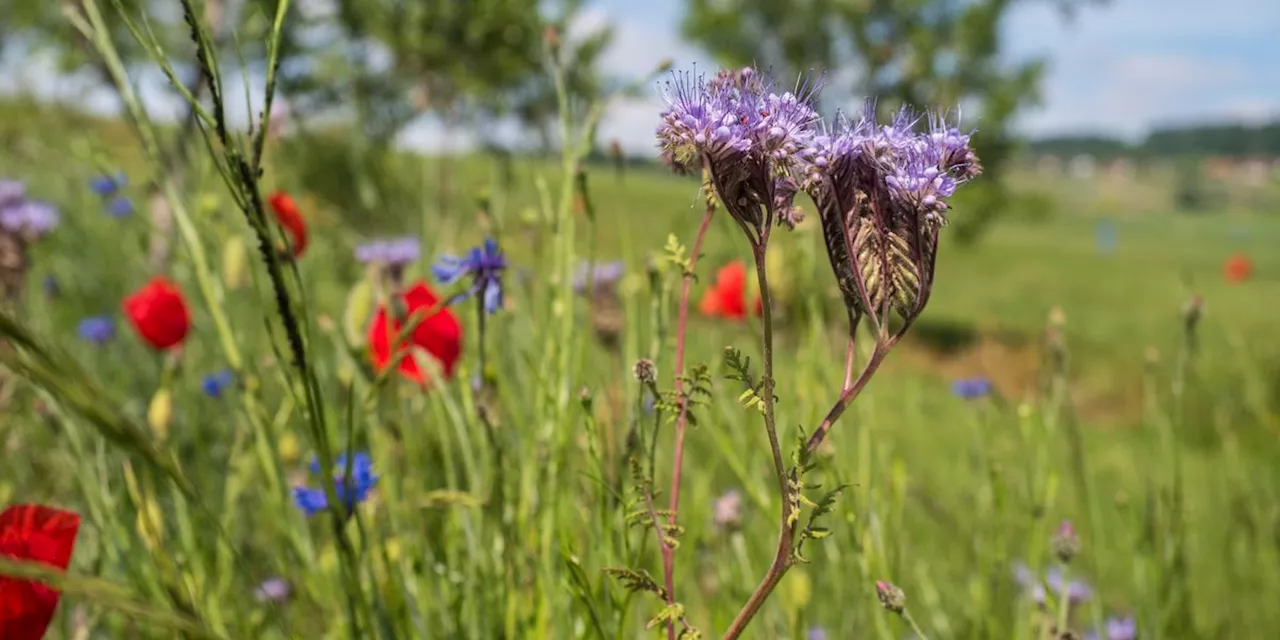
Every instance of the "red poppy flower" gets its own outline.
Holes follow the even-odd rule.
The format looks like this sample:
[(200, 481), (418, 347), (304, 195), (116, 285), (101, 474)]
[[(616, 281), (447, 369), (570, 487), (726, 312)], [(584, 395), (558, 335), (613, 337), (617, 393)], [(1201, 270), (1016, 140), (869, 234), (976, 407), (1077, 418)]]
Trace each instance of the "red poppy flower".
[(123, 301), (122, 307), (128, 319), (143, 340), (153, 348), (159, 350), (168, 349), (180, 344), (185, 338), (190, 328), (190, 315), (181, 291), (171, 282), (163, 277), (156, 277)]
[[(65, 571), (71, 558), (81, 518), (75, 513), (38, 505), (14, 505), (0, 513), (0, 555), (17, 560), (42, 563)], [(43, 637), (51, 621), (59, 599), (59, 593), (43, 584), (0, 576), (0, 638), (7, 640), (38, 640)]]
[(1245, 282), (1252, 276), (1253, 268), (1253, 262), (1248, 256), (1242, 253), (1237, 253), (1228, 258), (1224, 264), (1224, 276), (1227, 281), (1234, 284)]
[[(409, 337), (409, 342), (396, 345), (394, 352), (390, 344), (403, 326), (402, 320), (395, 318), (389, 324), (387, 304), (379, 307), (371, 324), (369, 337), (374, 367), (380, 372), (387, 367), (395, 355), (412, 347), (423, 349), (438, 361), (446, 377), (451, 377), (462, 350), (462, 333), (460, 323), (448, 307), (441, 308), (418, 325)], [(425, 313), (438, 305), (440, 301), (434, 292), (420, 280), (397, 297), (397, 305), (404, 309), (405, 319), (420, 310)], [(407, 355), (400, 361), (399, 372), (406, 378), (422, 384), (427, 384), (427, 373), (420, 370), (417, 363), (411, 355)]]
[[(717, 271), (716, 277), (712, 285), (704, 294), (699, 307), (703, 315), (739, 320), (744, 319), (746, 315), (746, 283), (747, 273), (745, 264), (741, 259), (729, 263)], [(757, 296), (754, 301), (753, 310), (756, 315), (762, 315), (762, 300)]]
[(284, 192), (276, 192), (269, 196), (269, 203), (279, 223), (290, 235), (293, 254), (295, 258), (302, 256), (308, 244), (308, 232), (304, 221), (294, 201), (290, 195)]

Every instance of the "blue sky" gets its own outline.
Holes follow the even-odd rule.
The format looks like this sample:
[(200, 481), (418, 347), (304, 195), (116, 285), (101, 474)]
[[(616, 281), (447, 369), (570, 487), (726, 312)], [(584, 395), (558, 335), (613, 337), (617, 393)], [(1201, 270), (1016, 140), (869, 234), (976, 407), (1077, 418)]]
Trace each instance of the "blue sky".
[[(1018, 4), (1001, 29), (1008, 60), (1047, 57), (1049, 66), (1042, 85), (1043, 105), (1028, 110), (1020, 119), (1019, 128), (1033, 135), (1086, 131), (1138, 136), (1154, 125), (1217, 117), (1257, 120), (1280, 116), (1280, 0), (1112, 0), (1107, 5), (1085, 7), (1067, 24), (1050, 1), (1034, 0)], [(672, 57), (678, 66), (709, 63), (709, 57), (678, 37), (683, 0), (596, 0), (581, 21), (589, 25), (612, 21), (616, 30), (615, 44), (604, 60), (608, 69), (626, 75), (641, 75), (664, 57)], [(649, 135), (656, 120), (651, 104), (627, 103), (614, 108), (602, 131), (635, 147)]]
[[(1111, 0), (1103, 6), (1085, 6), (1072, 22), (1064, 22), (1051, 0), (1026, 0), (1017, 4), (1001, 30), (1008, 61), (1044, 56), (1050, 64), (1042, 85), (1043, 104), (1023, 112), (1018, 127), (1032, 135), (1094, 131), (1136, 138), (1153, 125), (1217, 118), (1256, 120), (1280, 117), (1280, 0)], [(713, 65), (712, 58), (678, 36), (684, 0), (590, 0), (571, 31), (570, 37), (613, 24), (616, 38), (602, 60), (607, 72), (625, 78), (641, 78), (667, 57), (679, 67)], [(46, 61), (26, 60), (22, 74), (11, 66), (0, 67), (0, 93), (20, 88), (70, 99), (101, 113), (113, 110), (116, 104), (109, 91), (86, 92), (85, 83), (65, 77), (51, 82), (52, 68)], [(600, 129), (602, 139), (619, 139), (630, 152), (645, 153), (653, 149), (653, 131), (662, 103), (655, 88), (646, 97), (611, 103)], [(464, 132), (445, 133), (438, 124), (426, 118), (409, 127), (401, 142), (419, 149), (468, 147), (473, 140)], [(181, 103), (169, 96), (159, 74), (138, 81), (150, 109), (160, 117), (180, 111)]]

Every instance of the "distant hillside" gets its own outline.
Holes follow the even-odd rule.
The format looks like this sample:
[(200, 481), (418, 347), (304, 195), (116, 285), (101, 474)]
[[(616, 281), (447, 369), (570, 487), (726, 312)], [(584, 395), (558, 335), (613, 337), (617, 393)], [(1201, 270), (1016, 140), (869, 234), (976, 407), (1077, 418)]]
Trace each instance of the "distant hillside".
[(1140, 143), (1132, 144), (1120, 139), (1097, 135), (1061, 136), (1032, 140), (1029, 145), (1030, 154), (1038, 156), (1049, 155), (1066, 157), (1081, 154), (1088, 154), (1103, 158), (1119, 156), (1185, 156), (1280, 157), (1280, 120), (1261, 125), (1247, 125), (1239, 123), (1210, 123), (1194, 125), (1162, 127), (1153, 130)]

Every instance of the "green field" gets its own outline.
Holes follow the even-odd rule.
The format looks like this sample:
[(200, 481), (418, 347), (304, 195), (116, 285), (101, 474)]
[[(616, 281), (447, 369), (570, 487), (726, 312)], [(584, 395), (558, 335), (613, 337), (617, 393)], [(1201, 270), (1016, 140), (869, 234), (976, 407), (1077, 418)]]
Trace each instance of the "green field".
[[(670, 233), (689, 245), (700, 218), (696, 182), (637, 168), (620, 177), (606, 164), (589, 167), (590, 195), (597, 217), (554, 215), (563, 189), (555, 160), (516, 160), (505, 180), (494, 159), (475, 156), (454, 162), (442, 209), (439, 160), (399, 154), (349, 174), (332, 157), (342, 141), (287, 139), (269, 148), (265, 188), (294, 192), (311, 224), (311, 247), (297, 265), (330, 447), (369, 450), (381, 481), (346, 529), (360, 575), (350, 576), (327, 515), (307, 519), (292, 506), (288, 487), (305, 481), (315, 442), (289, 367), (266, 272), (250, 250), (251, 283), (229, 287), (221, 265), (228, 242), (254, 238), (207, 158), (197, 156), (179, 191), (214, 279), (209, 292), (230, 325), (220, 334), (197, 279), (191, 244), (178, 240), (169, 271), (193, 303), (194, 328), (176, 368), (168, 369), (120, 320), (120, 299), (148, 279), (146, 215), (109, 218), (86, 182), (105, 171), (127, 170), (134, 203), (143, 210), (149, 170), (127, 127), (19, 104), (0, 108), (0, 171), (61, 208), (62, 225), (34, 247), (19, 317), (69, 356), (32, 385), (12, 378), (0, 409), (0, 503), (43, 502), (76, 509), (85, 519), (52, 637), (146, 637), (297, 638), (350, 638), (353, 610), (363, 613), (365, 637), (518, 638), (657, 637), (643, 626), (661, 607), (649, 593), (631, 596), (601, 570), (624, 566), (662, 576), (652, 532), (624, 522), (633, 493), (623, 453), (628, 432), (653, 433), (631, 368), (640, 357), (657, 361), (659, 387), (670, 388), (678, 272), (660, 259)], [(1020, 592), (1011, 565), (1049, 566), (1049, 538), (1064, 518), (1075, 522), (1083, 544), (1071, 573), (1093, 586), (1093, 599), (1071, 612), (1071, 627), (1084, 632), (1108, 616), (1134, 615), (1143, 638), (1268, 638), (1280, 625), (1280, 348), (1273, 300), (1280, 299), (1280, 218), (1272, 212), (1188, 216), (1170, 211), (1113, 216), (1119, 246), (1109, 255), (1095, 247), (1096, 212), (1074, 206), (1045, 216), (1009, 215), (971, 247), (944, 240), (929, 309), (839, 424), (811, 481), (850, 485), (826, 523), (833, 535), (804, 547), (811, 563), (791, 570), (744, 638), (799, 638), (819, 626), (832, 638), (903, 638), (910, 630), (876, 601), (874, 580), (890, 580), (906, 591), (910, 614), (930, 638), (1029, 638), (1041, 614)], [(674, 592), (703, 637), (719, 637), (764, 574), (776, 545), (779, 502), (760, 416), (738, 404), (740, 384), (723, 378), (722, 351), (732, 344), (759, 362), (758, 321), (733, 323), (693, 317), (687, 363), (709, 365), (713, 392), (687, 439)], [(345, 344), (346, 324), (362, 327), (371, 309), (348, 309), (348, 294), (365, 275), (351, 251), (362, 238), (402, 232), (421, 236), (424, 254), (408, 276), (430, 278), (429, 261), (495, 234), (510, 258), (507, 307), (487, 322), (485, 345), (496, 396), (473, 394), (479, 332), (472, 304), (458, 306), (467, 350), (454, 381), (425, 393), (400, 379), (375, 389), (361, 348)], [(841, 315), (819, 234), (811, 221), (775, 238), (773, 276), (781, 311), (777, 359), (778, 420), (788, 452), (800, 426), (811, 432), (838, 393), (844, 366)], [(185, 498), (128, 442), (104, 438), (93, 407), (106, 407), (130, 424), (146, 425), (148, 403), (162, 383), (173, 394), (163, 451), (172, 452), (198, 492)], [(597, 340), (585, 298), (568, 294), (562, 276), (588, 258), (625, 260), (628, 274), (618, 286), (625, 320), (615, 347)], [(717, 267), (750, 254), (732, 222), (720, 214), (700, 258), (694, 305)], [(244, 388), (214, 399), (201, 394), (202, 376), (229, 366), (226, 337), (244, 359)], [(1042, 337), (1052, 308), (1062, 309), (1069, 355), (1063, 372), (1048, 366)], [(96, 313), (117, 316), (119, 337), (101, 348), (76, 339), (76, 322)], [(715, 498), (733, 489), (744, 497), (740, 530), (720, 531), (710, 516)], [(1088, 182), (1046, 185), (1021, 177), (1014, 187), (1077, 203)], [(663, 419), (658, 434), (655, 478), (666, 503), (672, 427)], [(294, 597), (272, 606), (254, 600), (254, 586), (272, 575), (290, 581)], [(1225, 283), (1221, 263), (1240, 250), (1255, 260), (1251, 281)], [(990, 377), (992, 397), (965, 401), (950, 392), (953, 379)], [(1203, 296), (1205, 313), (1189, 353), (1181, 313), (1194, 293)], [(369, 180), (378, 183), (381, 202), (352, 196)], [(94, 392), (66, 371), (72, 362), (102, 388)], [(45, 295), (40, 284), (52, 274), (61, 294)], [(477, 417), (480, 405), (495, 418), (490, 430)]]

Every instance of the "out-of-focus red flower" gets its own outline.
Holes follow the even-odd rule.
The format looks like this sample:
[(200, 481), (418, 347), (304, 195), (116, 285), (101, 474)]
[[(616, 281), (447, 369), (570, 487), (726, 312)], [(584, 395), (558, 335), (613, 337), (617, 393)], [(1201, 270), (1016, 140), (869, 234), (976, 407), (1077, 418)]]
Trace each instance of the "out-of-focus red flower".
[(133, 294), (124, 299), (122, 306), (124, 313), (141, 338), (151, 347), (158, 350), (169, 349), (182, 343), (190, 329), (190, 315), (182, 293), (176, 285), (163, 277), (157, 276)]
[(1250, 279), (1253, 272), (1253, 262), (1246, 254), (1240, 253), (1236, 253), (1227, 259), (1224, 264), (1224, 277), (1230, 283), (1241, 283)]
[[(387, 305), (383, 304), (378, 308), (371, 324), (369, 337), (374, 367), (381, 373), (398, 353), (416, 347), (425, 351), (438, 361), (446, 378), (451, 377), (462, 350), (462, 332), (460, 322), (447, 306), (442, 307), (420, 323), (411, 334), (407, 342), (396, 345), (394, 350), (391, 345), (404, 324), (392, 311), (390, 321)], [(439, 297), (424, 283), (419, 281), (397, 296), (395, 306), (402, 308), (406, 320), (419, 310), (425, 314), (440, 303)], [(397, 368), (403, 377), (424, 385), (429, 382), (427, 372), (421, 370), (411, 354), (406, 354)]]
[[(745, 263), (739, 259), (727, 264), (718, 270), (714, 281), (704, 294), (699, 306), (700, 312), (708, 316), (740, 320), (746, 318), (746, 284), (747, 272)], [(757, 316), (762, 314), (762, 300), (756, 295), (753, 306), (753, 311)]]
[[(39, 505), (13, 505), (0, 514), (0, 556), (17, 560), (41, 563), (65, 570), (70, 562), (81, 518), (75, 513)], [(0, 576), (0, 638), (7, 640), (40, 640), (44, 636), (59, 601), (59, 593), (41, 583)]]
[(299, 212), (296, 204), (290, 195), (284, 192), (275, 192), (269, 196), (269, 203), (279, 223), (290, 235), (293, 257), (301, 257), (308, 244), (308, 233), (304, 220)]

